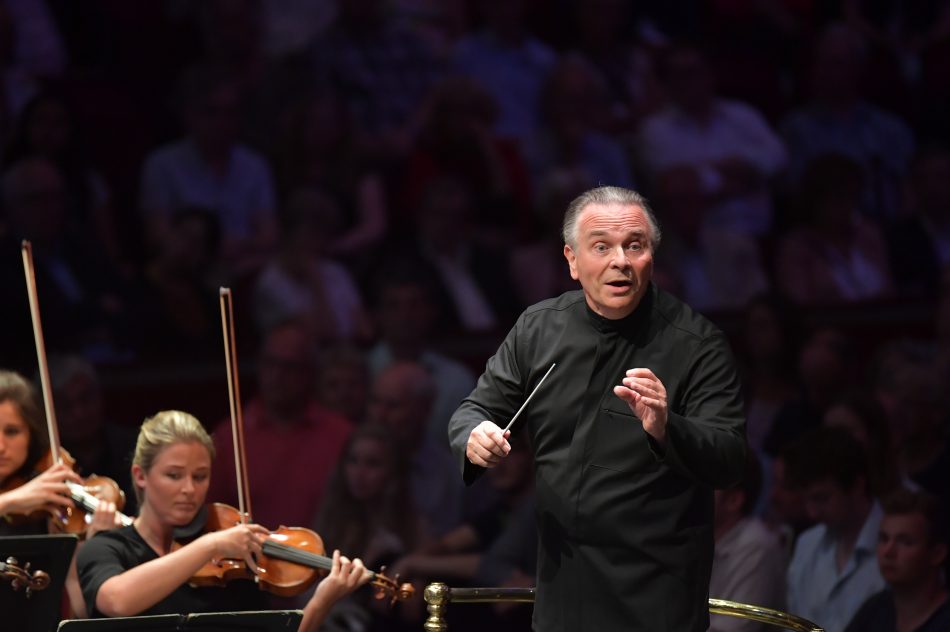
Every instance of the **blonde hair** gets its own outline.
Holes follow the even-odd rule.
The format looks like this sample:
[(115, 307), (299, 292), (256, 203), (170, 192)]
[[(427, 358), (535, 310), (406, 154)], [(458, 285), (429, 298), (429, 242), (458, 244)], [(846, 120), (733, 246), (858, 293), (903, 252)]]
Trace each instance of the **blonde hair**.
[[(176, 410), (161, 411), (144, 421), (140, 429), (135, 448), (132, 464), (138, 466), (145, 472), (149, 471), (160, 453), (166, 448), (174, 444), (195, 442), (204, 446), (213, 460), (215, 453), (215, 448), (211, 438), (198, 419), (188, 413)], [(133, 481), (133, 486), (138, 502), (142, 503), (142, 491)]]

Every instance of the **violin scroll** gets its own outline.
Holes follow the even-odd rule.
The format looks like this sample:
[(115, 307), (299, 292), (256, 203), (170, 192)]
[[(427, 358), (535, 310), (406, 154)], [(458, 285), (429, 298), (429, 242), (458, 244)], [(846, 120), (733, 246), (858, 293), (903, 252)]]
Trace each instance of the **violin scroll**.
[(48, 574), (41, 570), (30, 572), (30, 563), (20, 566), (18, 561), (14, 557), (10, 557), (4, 562), (0, 562), (0, 577), (11, 581), (11, 586), (15, 591), (24, 586), (26, 596), (29, 597), (34, 590), (42, 590), (48, 587), (50, 583), (50, 578)]
[(399, 574), (392, 578), (385, 575), (386, 566), (382, 566), (380, 571), (374, 573), (370, 583), (373, 587), (373, 597), (378, 600), (388, 599), (391, 607), (398, 601), (404, 601), (412, 598), (415, 592), (415, 588), (408, 582), (399, 583)]

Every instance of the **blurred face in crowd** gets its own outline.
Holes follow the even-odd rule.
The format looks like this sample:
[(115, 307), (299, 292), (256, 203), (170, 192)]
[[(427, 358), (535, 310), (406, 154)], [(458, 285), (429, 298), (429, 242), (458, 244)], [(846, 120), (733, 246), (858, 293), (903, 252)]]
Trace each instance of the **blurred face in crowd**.
[(823, 386), (837, 382), (844, 371), (845, 367), (843, 355), (844, 341), (841, 335), (831, 330), (823, 330), (816, 333), (809, 339), (801, 353), (799, 364), (800, 373), (803, 380), (808, 386)]
[(863, 481), (857, 481), (852, 490), (845, 489), (835, 481), (829, 479), (825, 479), (806, 485), (803, 490), (806, 511), (810, 519), (817, 523), (823, 523), (831, 533), (839, 533), (847, 529), (853, 522), (857, 513), (856, 509), (861, 499), (865, 498), (862, 491)]
[(50, 158), (58, 157), (67, 144), (70, 132), (70, 125), (69, 116), (64, 104), (56, 100), (47, 98), (37, 103), (28, 124), (27, 135), (28, 145), (33, 153)]
[(800, 490), (793, 486), (788, 479), (784, 459), (776, 458), (772, 464), (772, 485), (769, 489), (769, 505), (771, 511), (779, 521), (795, 526), (801, 525), (809, 521), (805, 510), (804, 501)]
[(54, 245), (62, 235), (65, 218), (65, 186), (59, 170), (50, 162), (44, 159), (31, 159), (14, 167), (13, 180), (7, 190), (5, 199), (8, 216), (18, 231), (20, 236), (34, 241), (36, 245)]
[(101, 398), (98, 385), (92, 377), (78, 372), (56, 392), (59, 428), (63, 444), (69, 445), (74, 456), (79, 457), (74, 446), (79, 446), (81, 452), (83, 447), (100, 441), (103, 425)]
[(848, 406), (843, 404), (838, 404), (828, 409), (824, 417), (823, 422), (825, 426), (842, 428), (858, 441), (865, 450), (869, 449), (870, 445), (870, 438), (866, 424), (855, 410)]
[(778, 358), (781, 354), (783, 349), (783, 332), (777, 316), (768, 305), (757, 303), (748, 311), (745, 334), (749, 353), (755, 358), (765, 360)]
[(714, 96), (715, 88), (714, 73), (700, 52), (690, 49), (682, 49), (672, 53), (667, 62), (667, 84), (670, 96), (677, 105), (689, 112), (704, 112), (710, 105)]
[(336, 363), (331, 366), (327, 366), (321, 369), (319, 380), (320, 401), (324, 406), (341, 414), (353, 423), (361, 423), (363, 420), (368, 392), (368, 378), (366, 368), (357, 364), (345, 363)]
[(632, 313), (648, 289), (653, 269), (653, 255), (651, 243), (651, 228), (644, 212), (639, 206), (631, 206), (590, 204), (578, 214), (575, 231), (574, 245), (566, 244), (564, 250), (570, 269), (571, 277), (581, 283), (589, 307), (596, 313), (608, 319), (621, 319)]
[(410, 345), (417, 346), (422, 344), (431, 329), (435, 316), (435, 310), (426, 288), (421, 285), (409, 284), (388, 285), (382, 291), (377, 312), (377, 318), (382, 339), (398, 346)]
[(156, 457), (148, 471), (143, 470), (140, 465), (132, 465), (132, 475), (135, 485), (143, 491), (143, 500), (164, 524), (181, 526), (190, 523), (204, 502), (210, 482), (211, 456), (205, 446), (198, 442), (189, 442), (174, 443), (162, 449)]
[(380, 497), (385, 489), (388, 480), (393, 473), (390, 452), (385, 444), (377, 438), (365, 437), (354, 440), (347, 454), (344, 469), (347, 486), (351, 495), (358, 501), (370, 501)]
[(950, 152), (939, 152), (919, 160), (914, 166), (912, 180), (914, 188), (913, 193), (919, 210), (936, 221), (945, 222), (950, 221)]
[(25, 463), (29, 452), (30, 432), (29, 427), (18, 411), (16, 405), (10, 400), (0, 402), (0, 483), (4, 482), (8, 477), (19, 470)]
[(237, 140), (239, 115), (239, 96), (236, 88), (226, 84), (222, 84), (210, 90), (190, 106), (187, 119), (192, 136), (201, 149), (211, 152), (221, 152), (229, 150)]
[(393, 365), (381, 372), (374, 382), (367, 415), (368, 421), (386, 426), (405, 445), (415, 445), (424, 433), (431, 407), (431, 401), (420, 392), (421, 384), (431, 380), (422, 367), (412, 364)]
[(288, 326), (277, 329), (270, 333), (265, 341), (260, 358), (259, 377), (260, 395), (266, 408), (277, 415), (297, 414), (302, 411), (310, 400), (315, 383), (314, 362), (311, 352), (312, 348), (308, 337), (303, 330), (297, 327)]
[(881, 520), (877, 550), (878, 563), (882, 577), (892, 586), (913, 585), (936, 574), (947, 554), (946, 545), (934, 542), (929, 532), (926, 519), (919, 512), (906, 514), (885, 514)]

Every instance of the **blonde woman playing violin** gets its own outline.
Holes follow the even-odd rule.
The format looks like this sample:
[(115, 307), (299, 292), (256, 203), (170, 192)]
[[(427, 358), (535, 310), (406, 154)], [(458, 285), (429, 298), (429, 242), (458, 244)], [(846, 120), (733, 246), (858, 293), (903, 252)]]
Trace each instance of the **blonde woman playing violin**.
[[(84, 598), (91, 617), (108, 617), (182, 613), (259, 610), (267, 609), (267, 598), (252, 581), (240, 579), (232, 581), (225, 587), (196, 588), (189, 585), (188, 580), (211, 559), (243, 559), (251, 570), (257, 571), (255, 559), (262, 554), (262, 545), (269, 532), (258, 524), (243, 524), (202, 535), (182, 546), (174, 541), (174, 529), (190, 524), (205, 503), (214, 452), (213, 442), (198, 420), (185, 412), (164, 410), (144, 422), (138, 436), (131, 472), (140, 509), (133, 525), (98, 535), (87, 544), (79, 555), (79, 576)], [(336, 601), (371, 579), (371, 574), (359, 559), (350, 561), (335, 551), (331, 573), (322, 580), (306, 605), (299, 631), (315, 631)]]

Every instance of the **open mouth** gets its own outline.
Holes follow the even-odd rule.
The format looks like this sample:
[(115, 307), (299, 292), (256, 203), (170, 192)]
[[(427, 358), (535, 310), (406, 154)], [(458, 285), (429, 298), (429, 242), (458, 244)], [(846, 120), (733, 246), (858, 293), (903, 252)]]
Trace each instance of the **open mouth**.
[(606, 284), (610, 286), (621, 289), (625, 289), (632, 286), (632, 282), (627, 280), (614, 280), (616, 281), (611, 281)]

